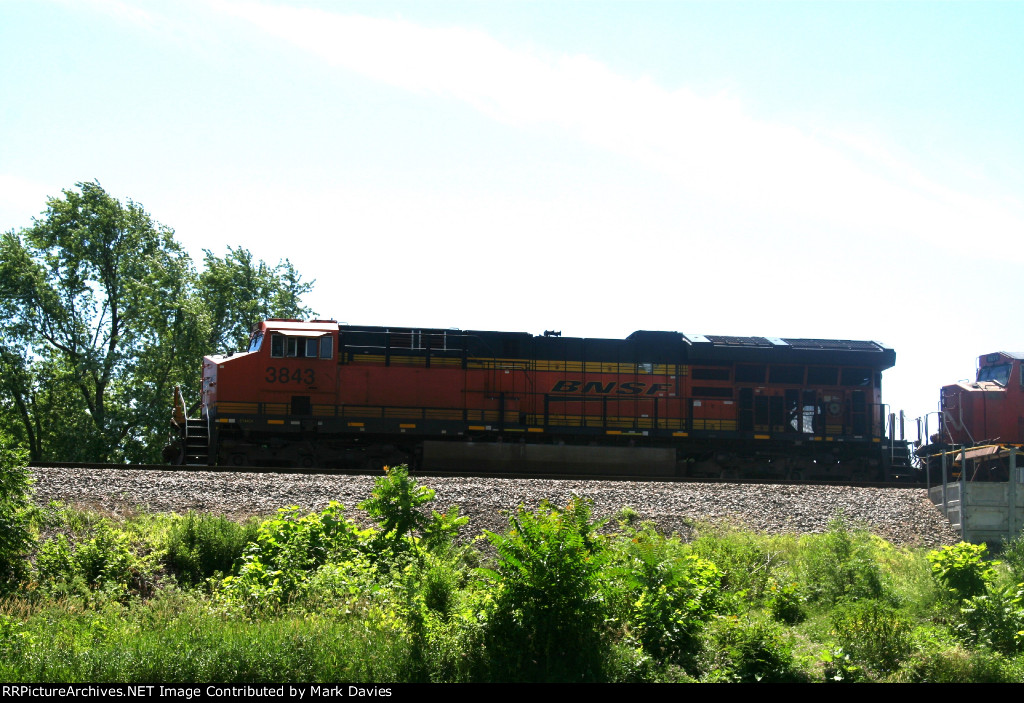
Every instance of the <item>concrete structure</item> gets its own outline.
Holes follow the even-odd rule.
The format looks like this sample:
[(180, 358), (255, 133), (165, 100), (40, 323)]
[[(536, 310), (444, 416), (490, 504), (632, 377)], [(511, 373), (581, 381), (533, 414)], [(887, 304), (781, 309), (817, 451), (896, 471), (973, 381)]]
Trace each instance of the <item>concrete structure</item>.
[[(988, 453), (984, 458), (985, 462), (1000, 461), (1005, 463), (1010, 481), (959, 481), (933, 487), (929, 490), (929, 497), (938, 508), (943, 511), (953, 526), (961, 531), (964, 541), (975, 543), (997, 543), (1018, 537), (1024, 527), (1024, 468), (1017, 448), (1011, 447), (995, 453)], [(961, 475), (971, 475), (972, 458), (968, 455), (966, 459), (967, 471), (959, 470)], [(954, 466), (955, 471), (965, 462), (959, 461)]]

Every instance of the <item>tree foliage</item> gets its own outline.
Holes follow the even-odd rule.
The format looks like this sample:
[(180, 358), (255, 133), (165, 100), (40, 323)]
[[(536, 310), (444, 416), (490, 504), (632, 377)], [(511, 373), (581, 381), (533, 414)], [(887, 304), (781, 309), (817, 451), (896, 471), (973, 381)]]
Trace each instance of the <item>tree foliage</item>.
[(222, 261), (207, 251), (208, 270), (200, 275), (170, 229), (154, 221), (139, 203), (115, 199), (97, 183), (89, 181), (48, 200), (46, 209), (30, 228), (4, 233), (0, 239), (0, 386), (0, 426), (28, 448), (32, 460), (156, 461), (165, 436), (168, 407), (174, 384), (190, 388), (196, 398), (201, 355), (215, 351), (227, 334), (242, 338), (260, 315), (305, 314), (299, 297), (310, 289), (287, 261), (272, 269), (243, 249), (231, 249)]
[(285, 259), (274, 268), (261, 261), (254, 261), (251, 252), (241, 247), (229, 249), (222, 259), (209, 250), (205, 250), (204, 271), (199, 275), (198, 286), (212, 318), (207, 346), (210, 351), (232, 351), (246, 346), (252, 327), (261, 320), (273, 317), (286, 318), (303, 318), (312, 312), (301, 303), (301, 297), (312, 289), (313, 282), (305, 283), (289, 260)]

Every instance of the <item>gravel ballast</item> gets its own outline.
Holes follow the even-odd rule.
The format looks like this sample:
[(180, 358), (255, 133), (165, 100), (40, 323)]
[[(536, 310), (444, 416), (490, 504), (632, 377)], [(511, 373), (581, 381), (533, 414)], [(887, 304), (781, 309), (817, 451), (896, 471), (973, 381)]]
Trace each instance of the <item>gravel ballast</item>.
[[(456, 503), (471, 520), (467, 528), (475, 535), (483, 530), (502, 531), (509, 525), (503, 513), (521, 504), (533, 509), (545, 499), (563, 506), (574, 493), (594, 500), (596, 517), (609, 517), (628, 505), (644, 520), (652, 520), (664, 531), (689, 536), (695, 522), (727, 523), (765, 533), (819, 533), (825, 531), (830, 520), (841, 512), (853, 524), (863, 525), (876, 534), (898, 545), (934, 547), (958, 543), (959, 537), (920, 489), (891, 489), (842, 486), (807, 486), (701, 483), (625, 482), (416, 476), (416, 480), (438, 492), (431, 507), (440, 511)], [(369, 496), (375, 477), (327, 475), (100, 469), (34, 468), (36, 501), (42, 505), (54, 500), (119, 514), (141, 509), (156, 512), (207, 512), (236, 518), (273, 514), (279, 508), (295, 504), (305, 511), (322, 510), (331, 499), (341, 502), (355, 518), (360, 514), (355, 505)]]

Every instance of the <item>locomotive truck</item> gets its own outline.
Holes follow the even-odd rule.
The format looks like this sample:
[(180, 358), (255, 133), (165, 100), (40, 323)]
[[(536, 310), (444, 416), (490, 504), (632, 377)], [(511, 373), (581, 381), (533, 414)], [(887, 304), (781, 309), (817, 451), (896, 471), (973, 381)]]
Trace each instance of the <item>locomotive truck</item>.
[(365, 468), (401, 463), (424, 469), (490, 472), (509, 471), (863, 480), (887, 477), (907, 469), (905, 446), (884, 436), (887, 414), (881, 395), (882, 372), (895, 364), (895, 351), (877, 342), (863, 341), (705, 335), (640, 330), (622, 339), (574, 338), (559, 334), (347, 325), (331, 320), (269, 319), (255, 326), (246, 352), (204, 357), (199, 416), (186, 419), (180, 397), (176, 404), (177, 439), (172, 460), (185, 464)]

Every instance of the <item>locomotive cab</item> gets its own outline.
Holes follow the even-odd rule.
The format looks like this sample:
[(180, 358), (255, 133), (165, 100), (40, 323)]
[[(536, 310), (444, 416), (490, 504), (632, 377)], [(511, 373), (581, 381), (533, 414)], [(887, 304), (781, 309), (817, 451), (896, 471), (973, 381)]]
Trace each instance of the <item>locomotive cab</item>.
[(940, 400), (941, 416), (941, 440), (952, 444), (971, 445), (985, 442), (1018, 443), (1024, 441), (1024, 377), (1021, 372), (1022, 353), (997, 352), (979, 356), (977, 373), (975, 382), (962, 381), (942, 387)]
[(203, 392), (203, 412), (215, 419), (222, 413), (302, 417), (312, 416), (314, 403), (332, 403), (336, 390), (336, 340), (338, 329), (337, 322), (270, 319), (262, 323), (253, 331), (247, 351), (230, 355), (212, 355), (204, 358)]

